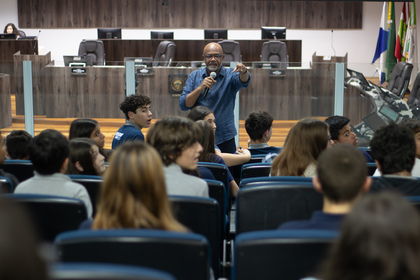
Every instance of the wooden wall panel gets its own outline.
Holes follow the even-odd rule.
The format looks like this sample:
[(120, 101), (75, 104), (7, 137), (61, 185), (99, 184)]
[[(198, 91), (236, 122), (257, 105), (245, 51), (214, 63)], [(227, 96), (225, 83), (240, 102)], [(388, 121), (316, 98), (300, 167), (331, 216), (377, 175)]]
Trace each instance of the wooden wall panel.
[(134, 28), (198, 28), (203, 29), (216, 28), (239, 29), (255, 29), (264, 26), (284, 26), (295, 29), (340, 29), (344, 28), (353, 29), (362, 28), (363, 2), (357, 1), (292, 1), (230, 0), (168, 0), (169, 6), (163, 6), (161, 0), (19, 0), (18, 5), (19, 27), (24, 28), (86, 28), (109, 27)]
[(8, 127), (12, 125), (12, 119), (11, 98), (11, 82), (10, 75), (4, 74), (0, 74), (0, 128)]

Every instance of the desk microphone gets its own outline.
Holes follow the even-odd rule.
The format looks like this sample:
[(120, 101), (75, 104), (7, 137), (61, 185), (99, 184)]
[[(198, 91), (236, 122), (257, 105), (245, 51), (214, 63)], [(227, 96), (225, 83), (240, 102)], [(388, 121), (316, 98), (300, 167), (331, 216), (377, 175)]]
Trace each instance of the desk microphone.
[(39, 36), (41, 32), (41, 31), (40, 29), (36, 38), (36, 41), (34, 45), (34, 55), (38, 54), (37, 53), (36, 48), (37, 50), (38, 44), (38, 42)]
[[(208, 94), (209, 88), (207, 88), (209, 87), (205, 88), (203, 95), (203, 99), (206, 98), (207, 94)], [(211, 78), (212, 76), (213, 80), (216, 76), (216, 73), (215, 72), (211, 72), (210, 75)]]

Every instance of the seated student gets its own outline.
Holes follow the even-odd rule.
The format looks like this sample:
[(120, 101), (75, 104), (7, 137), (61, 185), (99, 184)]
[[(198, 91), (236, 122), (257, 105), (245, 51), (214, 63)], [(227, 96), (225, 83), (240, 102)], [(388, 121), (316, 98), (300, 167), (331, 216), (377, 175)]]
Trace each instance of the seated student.
[[(352, 130), (349, 124), (350, 121), (351, 120), (343, 116), (329, 116), (325, 121), (329, 126), (331, 138), (334, 144), (341, 143), (347, 143), (356, 147), (358, 146), (358, 140), (356, 134)], [(362, 150), (367, 162), (374, 162), (371, 156), (366, 151)]]
[[(413, 168), (411, 172), (412, 176), (416, 177), (420, 177), (420, 120), (410, 119), (405, 119), (407, 120), (403, 120), (400, 124), (405, 126), (412, 130), (414, 134), (416, 145), (416, 151), (415, 162)], [(382, 176), (377, 168), (375, 172), (372, 176)]]
[(143, 142), (128, 142), (118, 147), (114, 152), (111, 158), (108, 170), (105, 176), (97, 212), (93, 221), (84, 222), (80, 228), (105, 229), (133, 228), (140, 229), (158, 229), (182, 232), (186, 232), (188, 230), (174, 218), (171, 210), (165, 186), (162, 161), (158, 153), (149, 145)]
[[(211, 162), (226, 165), (223, 159), (215, 153), (215, 140), (214, 131), (209, 123), (203, 120), (195, 122), (200, 126), (202, 130), (202, 135), (199, 141), (203, 149), (199, 157), (199, 162)], [(229, 182), (230, 196), (235, 198), (237, 193), (239, 188), (232, 175), (228, 169)]]
[(106, 169), (105, 164), (104, 157), (99, 151), (99, 146), (92, 140), (88, 138), (75, 138), (69, 141), (69, 161), (66, 174), (75, 174), (94, 175), (99, 176), (103, 175)]
[(371, 183), (371, 178), (367, 176), (368, 172), (364, 157), (358, 149), (347, 144), (338, 144), (322, 152), (317, 161), (317, 176), (312, 179), (315, 190), (323, 194), (323, 210), (314, 212), (310, 220), (304, 220), (287, 222), (281, 225), (278, 229), (311, 229), (338, 230), (342, 220), (362, 194), (368, 191)]
[(294, 125), (290, 130), (286, 138), (283, 149), (280, 154), (276, 156), (272, 163), (271, 176), (295, 176), (312, 177), (316, 176), (316, 161), (321, 152), (331, 145), (331, 142), (329, 138), (329, 130), (328, 126), (325, 122), (315, 119), (303, 119)]
[(272, 133), (272, 129), (273, 117), (268, 113), (264, 111), (254, 111), (247, 116), (245, 120), (245, 127), (246, 131), (250, 138), (248, 146), (251, 156), (254, 155), (274, 153), (278, 154), (280, 152), (280, 148), (272, 146), (268, 146), (268, 141), (270, 140)]
[(7, 135), (5, 143), (6, 153), (6, 159), (21, 160), (28, 160), (29, 156), (27, 149), (33, 138), (29, 133), (24, 130), (13, 130)]
[(152, 113), (150, 109), (151, 100), (150, 97), (141, 95), (129, 95), (120, 105), (121, 111), (125, 114), (126, 120), (126, 124), (118, 129), (114, 137), (112, 144), (112, 149), (116, 149), (116, 147), (123, 143), (127, 141), (144, 141), (144, 136), (141, 130), (142, 129), (151, 125), (152, 117)]
[[(251, 153), (246, 149), (238, 148), (235, 154), (229, 153), (222, 153), (219, 148), (215, 145), (215, 151), (218, 156), (222, 157), (228, 167), (240, 165), (249, 161), (251, 157)], [(194, 121), (203, 120), (209, 122), (213, 129), (215, 134), (216, 128), (215, 119), (214, 114), (212, 110), (206, 107), (202, 106), (196, 106), (191, 109), (187, 117), (188, 118)]]
[(410, 174), (415, 161), (416, 151), (416, 145), (412, 130), (405, 126), (393, 123), (389, 125), (382, 127), (375, 132), (370, 142), (370, 147), (378, 169), (382, 176), (373, 178), (371, 190), (376, 191), (389, 188), (398, 190), (407, 195), (420, 195), (420, 180)]
[(203, 180), (191, 175), (184, 174), (182, 169), (191, 171), (197, 169), (197, 164), (200, 154), (203, 149), (199, 142), (201, 135), (201, 128), (194, 122), (186, 118), (173, 116), (163, 118), (154, 124), (148, 131), (147, 142), (153, 146), (157, 150), (161, 157), (164, 165), (164, 172), (167, 191), (168, 195), (183, 195), (208, 197), (208, 184)]
[(402, 196), (390, 191), (367, 195), (361, 198), (354, 206), (352, 210), (343, 221), (339, 237), (334, 243), (328, 255), (315, 274), (318, 279), (327, 280), (345, 279), (350, 280), (381, 280), (420, 279), (420, 222), (419, 212)]
[(89, 138), (96, 142), (100, 149), (100, 153), (105, 157), (105, 161), (108, 161), (110, 154), (112, 150), (104, 150), (105, 142), (105, 135), (101, 132), (99, 122), (93, 119), (76, 119), (70, 124), (69, 135), (69, 140), (76, 138)]
[[(12, 181), (13, 187), (14, 189), (19, 184), (19, 180), (12, 174), (6, 172), (2, 169), (0, 167), (0, 176), (6, 177)], [(3, 138), (0, 130), (0, 164), (4, 164), (5, 160), (5, 154), (6, 152), (3, 146)]]
[(64, 174), (67, 168), (69, 151), (69, 143), (65, 136), (58, 131), (49, 129), (43, 131), (33, 139), (32, 143), (28, 146), (29, 155), (34, 167), (35, 172), (33, 177), (19, 184), (15, 190), (15, 193), (22, 193), (41, 194), (63, 196), (81, 199), (85, 204), (87, 209), (88, 217), (92, 216), (92, 206), (90, 198), (85, 188), (80, 184), (71, 181), (69, 177)]

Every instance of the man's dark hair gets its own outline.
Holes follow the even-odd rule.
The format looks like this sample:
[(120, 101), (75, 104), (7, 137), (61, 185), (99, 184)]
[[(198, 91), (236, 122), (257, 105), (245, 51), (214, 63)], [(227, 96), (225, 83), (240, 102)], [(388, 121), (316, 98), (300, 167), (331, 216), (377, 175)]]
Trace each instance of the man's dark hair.
[(41, 174), (48, 175), (56, 173), (59, 173), (63, 163), (69, 155), (69, 142), (63, 134), (56, 130), (48, 129), (43, 131), (33, 139), (32, 143), (28, 147), (29, 154), (29, 158), (32, 162), (35, 170), (36, 171)]
[(245, 122), (245, 129), (251, 140), (259, 140), (263, 138), (264, 133), (268, 130), (269, 130), (272, 125), (273, 121), (273, 117), (267, 112), (263, 111), (256, 111), (251, 113), (246, 117)]
[(420, 120), (410, 119), (404, 119), (400, 124), (405, 126), (411, 129), (413, 132), (415, 134), (420, 132)]
[(368, 172), (365, 158), (361, 152), (357, 148), (347, 144), (337, 144), (323, 151), (317, 161), (317, 175), (322, 187), (324, 195), (330, 200), (337, 203), (348, 202), (353, 201), (359, 193), (366, 179)]
[(142, 95), (131, 95), (127, 97), (126, 97), (124, 101), (120, 104), (120, 109), (125, 115), (127, 120), (129, 119), (128, 112), (131, 112), (136, 113), (136, 110), (141, 107), (151, 104), (151, 100), (150, 97)]
[(330, 116), (324, 121), (329, 125), (329, 129), (332, 141), (333, 140), (338, 140), (339, 132), (343, 127), (347, 125), (350, 121), (351, 120), (346, 117), (342, 116)]
[(13, 130), (6, 138), (6, 148), (10, 159), (27, 159), (28, 155), (28, 147), (31, 142), (33, 138), (29, 133), (24, 130)]
[(414, 136), (414, 134), (410, 128), (393, 123), (383, 127), (375, 131), (374, 135), (370, 142), (371, 152), (374, 159), (378, 161), (382, 169), (382, 174), (392, 174), (403, 171), (407, 171), (411, 172), (414, 164), (416, 152), (416, 146)]

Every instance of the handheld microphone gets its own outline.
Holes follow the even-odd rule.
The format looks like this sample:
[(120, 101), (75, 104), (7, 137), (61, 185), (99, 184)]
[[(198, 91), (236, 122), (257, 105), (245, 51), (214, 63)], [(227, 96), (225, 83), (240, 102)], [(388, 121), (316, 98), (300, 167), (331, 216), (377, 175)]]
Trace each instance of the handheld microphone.
[[(209, 88), (205, 88), (203, 95), (203, 99), (206, 98), (207, 94), (208, 94)], [(210, 75), (211, 78), (212, 76), (213, 80), (216, 76), (216, 73), (215, 72), (211, 72)]]

